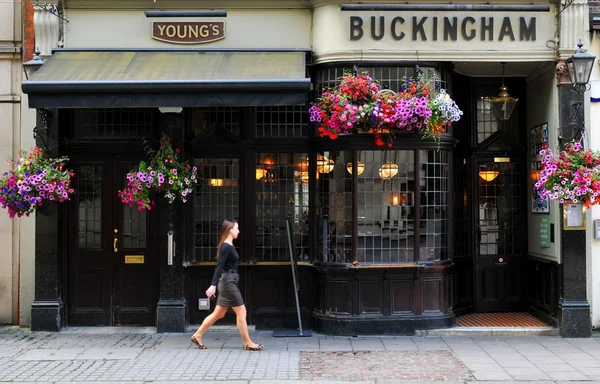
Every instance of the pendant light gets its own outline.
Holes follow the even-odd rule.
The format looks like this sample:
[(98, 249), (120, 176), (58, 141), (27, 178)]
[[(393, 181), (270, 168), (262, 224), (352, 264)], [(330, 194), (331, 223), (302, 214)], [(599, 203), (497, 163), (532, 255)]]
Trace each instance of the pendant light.
[[(364, 172), (365, 168), (365, 164), (362, 162), (358, 161), (357, 164), (357, 175), (361, 175)], [(347, 163), (347, 170), (351, 175), (352, 173), (353, 164), (352, 162), (348, 162), (350, 163)]]
[(319, 154), (318, 156), (317, 154), (317, 171), (320, 173), (330, 173), (334, 168), (334, 161), (326, 157)]
[(499, 94), (495, 97), (489, 98), (489, 100), (496, 115), (499, 120), (504, 121), (509, 120), (511, 116), (518, 99), (510, 96), (508, 92), (508, 88), (504, 85), (505, 69), (506, 63), (502, 61), (502, 83)]
[[(361, 175), (364, 171), (365, 169), (365, 165), (364, 163), (360, 161), (360, 151), (358, 152), (357, 167), (357, 175)], [(348, 162), (346, 168), (349, 173), (352, 174), (353, 170), (353, 162)]]
[(399, 168), (397, 164), (392, 163), (388, 162), (388, 163), (383, 164), (379, 170), (379, 176), (383, 179), (390, 179), (397, 175)]

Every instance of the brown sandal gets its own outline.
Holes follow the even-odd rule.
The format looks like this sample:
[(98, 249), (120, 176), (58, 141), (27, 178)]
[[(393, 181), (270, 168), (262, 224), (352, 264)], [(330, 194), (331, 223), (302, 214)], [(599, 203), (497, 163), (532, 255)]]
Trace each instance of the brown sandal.
[(193, 344), (197, 345), (198, 349), (207, 349), (207, 348), (204, 344), (200, 344), (193, 335), (192, 337), (191, 335), (190, 340)]
[(263, 349), (263, 345), (259, 344), (255, 347), (253, 347), (246, 345), (243, 346), (243, 350), (252, 351), (259, 351)]

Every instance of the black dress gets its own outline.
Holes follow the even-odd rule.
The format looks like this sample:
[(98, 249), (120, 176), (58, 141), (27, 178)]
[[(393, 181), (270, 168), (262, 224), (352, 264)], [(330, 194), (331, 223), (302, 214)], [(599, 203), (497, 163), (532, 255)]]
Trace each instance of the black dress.
[(239, 275), (237, 271), (237, 266), (239, 257), (234, 247), (230, 244), (223, 242), (220, 248), (219, 255), (219, 260), (211, 284), (217, 286), (217, 305), (225, 307), (236, 307), (244, 305), (243, 299), (237, 285), (239, 282)]

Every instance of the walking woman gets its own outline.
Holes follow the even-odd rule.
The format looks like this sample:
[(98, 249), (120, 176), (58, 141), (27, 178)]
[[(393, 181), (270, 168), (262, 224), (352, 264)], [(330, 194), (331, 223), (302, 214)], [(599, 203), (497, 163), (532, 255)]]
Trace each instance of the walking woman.
[(212, 314), (206, 317), (199, 328), (190, 338), (191, 342), (197, 345), (199, 349), (207, 349), (202, 341), (202, 337), (207, 330), (211, 326), (218, 320), (224, 317), (228, 308), (231, 306), (236, 315), (236, 319), (237, 327), (242, 337), (244, 350), (257, 351), (264, 349), (262, 345), (254, 343), (249, 336), (246, 318), (247, 312), (240, 292), (237, 285), (239, 281), (239, 275), (237, 272), (237, 268), (239, 257), (233, 245), (233, 240), (237, 238), (240, 232), (237, 221), (227, 219), (222, 223), (217, 250), (217, 259), (218, 263), (212, 279), (211, 286), (206, 290), (206, 294), (210, 299), (218, 290), (218, 296), (216, 306)]

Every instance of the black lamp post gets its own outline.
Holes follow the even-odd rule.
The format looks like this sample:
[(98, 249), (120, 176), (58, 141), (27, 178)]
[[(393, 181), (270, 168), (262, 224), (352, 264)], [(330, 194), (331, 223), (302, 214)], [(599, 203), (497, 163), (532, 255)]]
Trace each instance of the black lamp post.
[(28, 81), (38, 69), (45, 63), (41, 56), (41, 54), (39, 50), (39, 48), (37, 48), (34, 54), (34, 55), (33, 59), (22, 64), (25, 72), (26, 78)]
[[(558, 318), (561, 336), (570, 338), (577, 337), (590, 337), (592, 333), (591, 314), (590, 305), (587, 299), (587, 275), (585, 218), (582, 205), (566, 202), (560, 206), (562, 211), (559, 216), (560, 230), (560, 251), (562, 262), (562, 271), (560, 275), (559, 289)], [(577, 49), (573, 55), (565, 61), (570, 76), (571, 86), (563, 83), (558, 85), (559, 107), (559, 121), (561, 129), (560, 149), (564, 150), (567, 141), (578, 140), (583, 132), (585, 118), (584, 107), (584, 95), (592, 70), (595, 57), (583, 50), (581, 40)], [(582, 225), (571, 225), (566, 219), (570, 216), (582, 217)], [(577, 133), (573, 134), (575, 126)]]
[(578, 92), (582, 92), (586, 90), (591, 74), (594, 62), (596, 57), (586, 52), (586, 50), (582, 49), (583, 43), (582, 45), (581, 39), (578, 44), (578, 48), (571, 57), (565, 60), (572, 85)]

